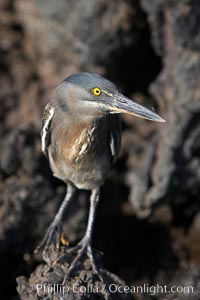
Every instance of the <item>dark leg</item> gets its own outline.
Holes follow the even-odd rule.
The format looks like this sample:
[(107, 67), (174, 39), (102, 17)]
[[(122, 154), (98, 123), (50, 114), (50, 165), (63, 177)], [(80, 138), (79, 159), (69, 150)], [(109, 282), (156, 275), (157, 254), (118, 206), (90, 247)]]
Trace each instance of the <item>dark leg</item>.
[(99, 189), (94, 189), (96, 190), (92, 190), (90, 200), (90, 208), (88, 220), (87, 228), (84, 236), (82, 240), (81, 241), (82, 244), (85, 240), (85, 242), (91, 245), (92, 234), (94, 221), (96, 213), (97, 206), (99, 201)]
[(45, 246), (44, 251), (44, 253), (47, 249), (49, 245), (52, 240), (53, 235), (57, 230), (58, 237), (57, 242), (57, 246), (58, 246), (60, 239), (60, 224), (62, 220), (63, 214), (65, 210), (75, 191), (75, 187), (74, 187), (70, 184), (67, 185), (67, 190), (66, 195), (55, 217), (53, 221), (47, 230), (47, 231), (42, 241), (36, 249), (35, 252), (37, 252), (42, 248)]
[(83, 238), (74, 249), (76, 250), (79, 249), (78, 253), (74, 260), (73, 260), (64, 280), (64, 282), (68, 279), (72, 272), (76, 267), (83, 255), (86, 254), (90, 260), (93, 271), (98, 274), (98, 271), (95, 263), (91, 246), (92, 233), (95, 216), (98, 202), (99, 200), (99, 189), (92, 190), (92, 191), (90, 199), (90, 208), (88, 222), (86, 232)]

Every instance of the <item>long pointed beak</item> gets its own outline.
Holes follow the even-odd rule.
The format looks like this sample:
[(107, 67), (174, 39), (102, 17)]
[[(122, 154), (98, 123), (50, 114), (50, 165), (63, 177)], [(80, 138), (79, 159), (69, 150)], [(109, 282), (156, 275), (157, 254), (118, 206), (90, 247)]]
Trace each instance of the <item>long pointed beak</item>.
[(109, 109), (111, 113), (125, 113), (129, 114), (142, 118), (153, 121), (160, 122), (164, 122), (166, 121), (157, 114), (141, 105), (135, 102), (119, 93), (117, 94), (112, 95), (112, 101), (109, 105)]

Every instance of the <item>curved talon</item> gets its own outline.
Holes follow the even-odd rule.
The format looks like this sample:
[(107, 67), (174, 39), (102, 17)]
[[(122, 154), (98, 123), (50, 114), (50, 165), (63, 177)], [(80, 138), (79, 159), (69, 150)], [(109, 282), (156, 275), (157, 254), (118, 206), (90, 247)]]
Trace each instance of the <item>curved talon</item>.
[[(52, 240), (53, 235), (57, 230), (57, 241), (56, 245), (58, 249), (59, 248), (60, 238), (60, 232), (61, 232), (60, 228), (60, 224), (56, 224), (52, 223), (47, 230), (47, 231), (42, 241), (41, 242), (34, 251), (34, 253), (38, 253), (42, 248), (44, 248), (43, 252), (44, 254), (47, 250)], [(58, 242), (59, 239), (59, 244)]]
[[(70, 254), (79, 250), (80, 250), (72, 262), (66, 275), (65, 276), (62, 284), (65, 284), (66, 280), (67, 281), (74, 270), (80, 262), (80, 261), (84, 255), (88, 255), (87, 256), (91, 264), (92, 271), (97, 275), (102, 283), (104, 283), (102, 276), (100, 274), (95, 262), (91, 246), (83, 239), (74, 247), (71, 250)], [(67, 253), (65, 256), (68, 255)]]
[(91, 264), (93, 272), (97, 275), (102, 283), (103, 285), (104, 283), (104, 281), (100, 273), (100, 270), (98, 270), (96, 263), (94, 259), (94, 256), (93, 255), (91, 246), (89, 245), (88, 249), (87, 250), (89, 259), (90, 259)]
[(70, 266), (68, 271), (64, 278), (63, 283), (64, 284), (69, 278), (73, 270), (74, 268), (75, 270), (76, 265), (84, 254), (86, 249), (87, 248), (82, 248), (81, 250), (77, 255)]

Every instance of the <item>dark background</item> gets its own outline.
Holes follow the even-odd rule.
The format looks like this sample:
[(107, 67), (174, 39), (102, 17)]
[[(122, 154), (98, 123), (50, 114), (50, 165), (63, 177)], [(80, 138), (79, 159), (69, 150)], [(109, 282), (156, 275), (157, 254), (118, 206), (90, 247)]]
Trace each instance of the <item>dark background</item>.
[[(166, 124), (158, 124), (123, 115), (123, 135), (121, 156), (102, 190), (101, 200), (95, 225), (94, 246), (104, 252), (104, 264), (106, 268), (121, 277), (130, 285), (142, 283), (176, 285), (193, 285), (195, 294), (186, 295), (180, 294), (166, 295), (164, 299), (199, 299), (200, 255), (200, 194), (200, 5), (199, 1), (140, 0), (99, 0), (95, 1), (51, 0), (1, 0), (0, 7), (0, 169), (1, 173), (0, 198), (0, 276), (2, 299), (19, 299), (16, 290), (16, 277), (23, 275), (29, 277), (39, 263), (40, 257), (33, 257), (33, 251), (43, 236), (64, 196), (65, 188), (63, 183), (53, 178), (46, 159), (41, 153), (40, 144), (40, 130), (43, 108), (50, 98), (53, 90), (61, 80), (73, 73), (87, 71), (99, 73), (117, 84), (126, 95), (149, 108), (153, 107), (166, 120)], [(65, 234), (73, 244), (84, 234), (89, 202), (84, 192), (77, 196), (77, 201), (66, 215)], [(135, 299), (163, 299), (163, 295), (152, 296), (137, 294)]]

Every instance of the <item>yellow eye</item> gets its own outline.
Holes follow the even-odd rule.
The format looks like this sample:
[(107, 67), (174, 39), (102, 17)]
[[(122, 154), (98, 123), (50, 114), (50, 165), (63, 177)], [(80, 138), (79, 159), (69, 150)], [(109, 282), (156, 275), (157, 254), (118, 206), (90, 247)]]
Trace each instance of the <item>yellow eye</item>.
[(101, 89), (97, 87), (93, 88), (92, 91), (93, 95), (98, 96), (101, 94)]

